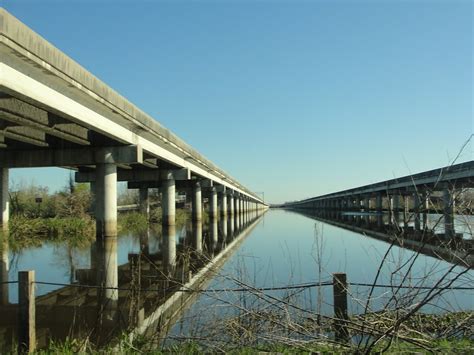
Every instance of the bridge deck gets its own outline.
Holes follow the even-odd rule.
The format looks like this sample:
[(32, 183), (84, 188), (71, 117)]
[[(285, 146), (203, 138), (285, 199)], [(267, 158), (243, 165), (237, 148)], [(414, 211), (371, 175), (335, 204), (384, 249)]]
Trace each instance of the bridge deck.
[[(6, 167), (18, 167), (6, 164), (7, 156), (15, 152), (29, 150), (58, 150), (82, 148), (78, 152), (87, 151), (87, 147), (122, 146), (133, 145), (143, 149), (143, 158), (133, 163), (126, 161), (118, 169), (132, 169), (181, 168), (188, 169), (192, 175), (205, 178), (232, 189), (257, 201), (261, 199), (148, 115), (112, 89), (6, 11), (0, 8), (0, 147), (0, 164)], [(93, 164), (82, 164), (60, 160), (61, 164), (86, 170), (93, 168)], [(31, 166), (51, 165), (37, 159), (30, 161)]]

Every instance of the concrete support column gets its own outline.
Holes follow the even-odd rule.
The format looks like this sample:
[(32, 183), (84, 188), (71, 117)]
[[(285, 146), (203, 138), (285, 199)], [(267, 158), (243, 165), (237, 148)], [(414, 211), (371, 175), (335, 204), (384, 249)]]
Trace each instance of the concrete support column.
[(240, 205), (239, 196), (235, 195), (237, 196), (234, 196), (234, 208), (235, 216), (237, 217), (240, 213)]
[[(196, 252), (201, 253), (202, 251), (202, 222), (200, 219), (199, 221), (195, 221), (192, 223), (193, 243), (193, 247)], [(217, 221), (215, 218), (214, 219), (210, 219), (210, 221), (211, 225)]]
[(162, 224), (169, 226), (175, 225), (176, 221), (175, 217), (176, 213), (176, 205), (175, 196), (176, 192), (175, 187), (175, 181), (171, 173), (166, 180), (163, 180), (162, 185)]
[(145, 214), (148, 218), (150, 209), (149, 202), (149, 192), (147, 187), (143, 187), (139, 189), (139, 204), (140, 212), (144, 214)]
[(404, 204), (403, 215), (404, 223), (404, 227), (407, 228), (408, 226), (409, 220), (410, 202), (409, 196), (405, 195), (403, 196)]
[[(98, 278), (100, 284), (107, 288), (103, 290), (104, 301), (107, 309), (114, 309), (118, 300), (118, 290), (112, 289), (118, 287), (118, 268), (117, 245), (117, 169), (115, 164), (107, 163), (96, 164), (96, 250), (99, 255)], [(114, 314), (107, 314), (107, 318), (113, 319)]]
[(227, 213), (227, 195), (225, 191), (224, 189), (224, 191), (220, 193), (220, 213), (223, 218), (226, 219)]
[(101, 240), (107, 237), (117, 237), (117, 169), (115, 164), (102, 163), (96, 165), (96, 235), (96, 239)]
[(429, 202), (430, 201), (429, 192), (425, 190), (424, 190), (422, 194), (422, 200), (421, 205), (422, 203), (423, 217), (423, 229), (426, 230), (428, 229), (428, 215), (430, 207)]
[(413, 195), (414, 223), (414, 227), (416, 231), (419, 231), (421, 228), (420, 209), (421, 205), (421, 200), (419, 195), (416, 191)]
[(2, 232), (7, 233), (9, 228), (9, 190), (8, 192), (9, 184), (9, 168), (0, 168), (0, 198), (1, 208), (0, 223)]
[(229, 194), (227, 199), (228, 207), (227, 209), (228, 211), (229, 216), (234, 217), (234, 198), (233, 194)]
[(397, 213), (400, 209), (400, 196), (397, 194), (393, 194), (391, 200), (391, 210), (395, 213)]
[(118, 290), (114, 289), (118, 287), (118, 251), (117, 253), (118, 242), (117, 237), (107, 237), (104, 241), (104, 246), (105, 258), (104, 260), (105, 264), (103, 265), (104, 269), (104, 275), (103, 284), (107, 289), (104, 290), (106, 300), (113, 300), (114, 302), (113, 308), (115, 308), (116, 304), (118, 300)]
[(162, 254), (165, 271), (168, 276), (172, 275), (176, 265), (176, 229), (175, 225), (164, 225), (163, 228), (163, 254)]
[[(219, 236), (218, 229), (218, 223), (217, 219), (211, 219), (210, 222), (209, 229), (210, 239), (209, 241), (211, 245), (211, 255), (214, 255), (214, 252), (217, 248), (218, 242), (218, 234)], [(223, 241), (224, 246), (225, 248), (225, 237)]]
[(356, 210), (359, 211), (361, 210), (361, 199), (362, 198), (358, 197), (356, 199)]
[(202, 219), (202, 200), (201, 187), (199, 182), (196, 182), (193, 187), (192, 196), (192, 220), (195, 221), (201, 221)]
[(221, 235), (223, 240), (225, 240), (227, 239), (228, 229), (228, 225), (227, 216), (223, 216), (223, 218), (221, 218), (219, 222), (220, 224), (220, 229), (219, 227), (220, 233)]
[(214, 187), (212, 187), (210, 191), (209, 200), (209, 216), (210, 220), (212, 220), (217, 219), (218, 213), (217, 199), (217, 195), (216, 188)]
[(383, 206), (383, 198), (382, 194), (377, 194), (376, 197), (376, 209), (378, 212), (382, 212)]
[(370, 197), (365, 197), (364, 202), (364, 209), (366, 212), (370, 210)]
[(445, 232), (445, 237), (450, 238), (455, 235), (454, 222), (454, 201), (453, 196), (450, 190), (446, 187), (443, 191), (443, 206), (444, 210)]
[(227, 222), (227, 235), (229, 239), (231, 239), (233, 238), (234, 230), (234, 226), (235, 222), (234, 215), (233, 213), (229, 213), (228, 216), (229, 218)]

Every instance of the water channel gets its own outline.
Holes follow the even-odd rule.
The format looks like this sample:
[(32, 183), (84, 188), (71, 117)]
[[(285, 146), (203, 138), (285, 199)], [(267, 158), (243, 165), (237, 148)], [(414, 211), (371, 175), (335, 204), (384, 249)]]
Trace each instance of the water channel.
[[(375, 215), (353, 214), (349, 217), (339, 216), (308, 216), (292, 211), (276, 209), (267, 212), (261, 216), (253, 215), (239, 234), (229, 233), (229, 221), (213, 225), (205, 224), (199, 227), (203, 233), (196, 233), (196, 226), (189, 222), (177, 228), (171, 242), (176, 245), (166, 247), (167, 234), (162, 232), (160, 228), (152, 229), (144, 234), (126, 233), (118, 237), (118, 265), (128, 264), (131, 255), (138, 255), (146, 248), (147, 255), (163, 255), (166, 248), (175, 247), (179, 253), (184, 249), (179, 245), (188, 245), (193, 249), (200, 248), (209, 261), (237, 239), (224, 264), (207, 277), (207, 281), (200, 286), (208, 292), (196, 295), (192, 304), (180, 313), (175, 324), (171, 329), (169, 339), (184, 338), (202, 335), (202, 328), (217, 320), (237, 314), (245, 307), (261, 306), (261, 297), (254, 297), (259, 292), (243, 292), (242, 289), (253, 290), (257, 288), (282, 288), (268, 291), (273, 299), (288, 300), (309, 311), (328, 315), (332, 313), (332, 286), (285, 289), (285, 286), (324, 284), (331, 280), (333, 272), (345, 272), (349, 282), (355, 284), (350, 286), (349, 313), (356, 314), (363, 312), (370, 287), (363, 285), (375, 282), (389, 287), (375, 288), (369, 310), (377, 311), (387, 305), (393, 305), (393, 292), (399, 284), (407, 287), (398, 291), (398, 301), (402, 307), (410, 307), (426, 295), (427, 289), (414, 291), (413, 287), (429, 287), (443, 279), (443, 285), (455, 278), (450, 286), (462, 289), (446, 290), (423, 307), (423, 311), (437, 313), (448, 311), (474, 310), (474, 290), (464, 289), (474, 285), (474, 271), (445, 261), (438, 257), (428, 255), (394, 245), (343, 227), (341, 223), (349, 218), (353, 222), (358, 219), (377, 222)], [(18, 270), (36, 270), (36, 280), (61, 284), (78, 283), (77, 270), (92, 269), (91, 247), (72, 248), (64, 244), (45, 243), (42, 247), (25, 249), (8, 253), (9, 266), (8, 280), (16, 280)], [(463, 233), (463, 238), (470, 238), (474, 222), (472, 216), (456, 216), (456, 233)], [(46, 295), (64, 286), (37, 284), (36, 296)], [(18, 303), (17, 284), (9, 284), (8, 289), (8, 304)], [(442, 225), (438, 215), (428, 215), (425, 223), (435, 229)], [(389, 224), (388, 215), (382, 217), (382, 224)], [(211, 327), (207, 326), (207, 334), (211, 334)], [(338, 221), (336, 225), (330, 221)]]

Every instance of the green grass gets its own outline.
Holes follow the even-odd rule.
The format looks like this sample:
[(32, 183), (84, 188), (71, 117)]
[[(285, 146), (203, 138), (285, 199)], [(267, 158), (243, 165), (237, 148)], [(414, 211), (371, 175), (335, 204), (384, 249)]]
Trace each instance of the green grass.
[[(194, 341), (185, 341), (160, 349), (153, 350), (149, 349), (149, 343), (144, 339), (139, 339), (132, 344), (125, 340), (127, 336), (123, 336), (118, 346), (114, 348), (106, 348), (99, 350), (91, 348), (90, 343), (86, 343), (73, 339), (67, 339), (63, 342), (51, 342), (48, 348), (38, 350), (36, 354), (46, 355), (47, 354), (69, 354), (86, 353), (88, 354), (143, 353), (155, 355), (164, 354), (190, 354), (217, 353), (224, 352), (229, 354), (242, 355), (258, 354), (264, 352), (284, 354), (312, 354), (316, 353), (325, 354), (352, 354), (357, 353), (357, 348), (353, 347), (351, 348), (329, 343), (308, 343), (297, 346), (293, 346), (277, 343), (251, 347), (250, 346), (215, 349), (206, 347)], [(394, 341), (384, 353), (387, 354), (430, 354), (434, 353), (451, 354), (472, 354), (474, 350), (474, 341), (466, 339), (444, 339), (440, 340), (434, 340), (427, 346), (431, 349), (429, 351), (404, 341)], [(380, 353), (385, 347), (386, 343), (383, 342), (372, 350), (372, 353)]]
[[(9, 226), (9, 240), (11, 251), (18, 251), (26, 248), (37, 247), (41, 247), (45, 242), (62, 243), (66, 243), (73, 247), (82, 248), (90, 245), (95, 239), (95, 220), (87, 214), (79, 217), (32, 218), (21, 215), (15, 215), (10, 219)], [(161, 222), (161, 209), (159, 208), (152, 210), (149, 220), (144, 214), (137, 212), (128, 212), (120, 213), (118, 217), (118, 230), (120, 234), (129, 233), (137, 234), (145, 232), (149, 228), (160, 228)], [(176, 209), (176, 223), (178, 227), (184, 225), (189, 217), (189, 212), (182, 209)]]

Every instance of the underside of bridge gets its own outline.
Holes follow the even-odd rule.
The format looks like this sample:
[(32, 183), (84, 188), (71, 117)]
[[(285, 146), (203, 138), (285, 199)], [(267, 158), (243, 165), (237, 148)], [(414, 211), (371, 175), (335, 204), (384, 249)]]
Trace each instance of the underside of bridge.
[[(185, 190), (192, 198), (193, 220), (200, 223), (202, 216), (202, 193), (209, 199), (209, 215), (212, 220), (230, 213), (237, 227), (245, 222), (250, 212), (260, 213), (268, 206), (256, 195), (138, 108), (3, 9), (0, 9), (0, 197), (1, 207), (0, 224), (4, 235), (8, 233), (9, 217), (8, 183), (10, 168), (61, 167), (75, 171), (76, 182), (89, 182), (94, 198), (96, 225), (96, 238), (102, 249), (113, 250), (103, 261), (102, 268), (107, 271), (102, 284), (111, 288), (117, 287), (117, 181), (127, 182), (129, 188), (140, 189), (141, 210), (145, 213), (149, 211), (148, 192), (149, 188), (159, 188), (161, 193), (162, 221), (170, 242), (174, 241), (173, 229), (175, 224), (175, 198), (177, 190)], [(112, 301), (117, 299), (119, 293), (109, 288), (105, 297)], [(170, 265), (175, 261), (170, 255)]]

